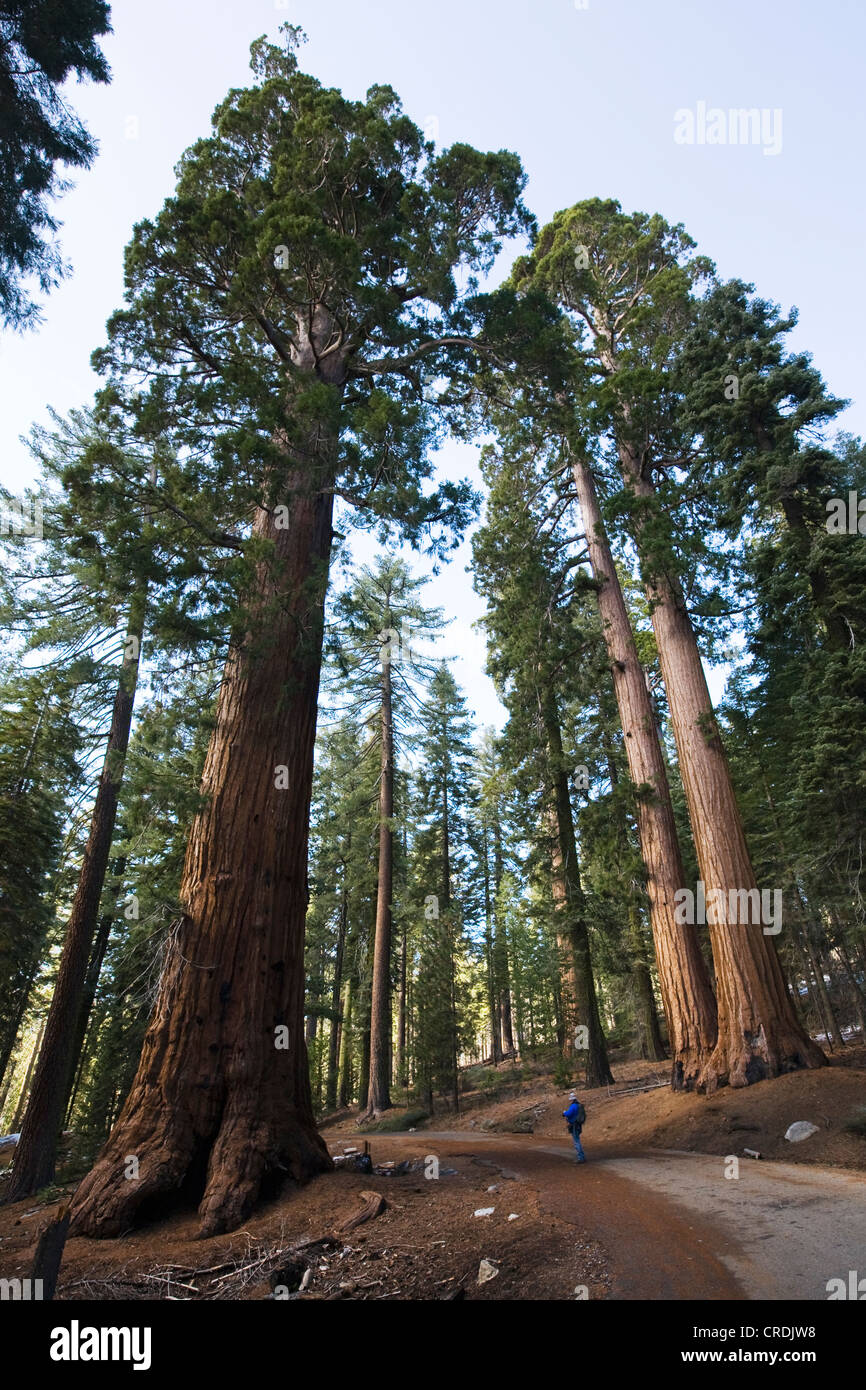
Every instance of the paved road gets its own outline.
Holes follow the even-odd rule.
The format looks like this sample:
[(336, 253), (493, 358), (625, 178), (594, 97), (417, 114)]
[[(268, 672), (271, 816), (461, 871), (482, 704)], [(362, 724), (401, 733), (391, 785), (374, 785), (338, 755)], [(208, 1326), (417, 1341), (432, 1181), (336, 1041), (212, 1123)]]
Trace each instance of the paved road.
[(375, 1157), (397, 1157), (420, 1150), (440, 1155), (481, 1154), (538, 1191), (542, 1209), (585, 1230), (605, 1246), (613, 1268), (613, 1299), (826, 1300), (828, 1279), (848, 1279), (851, 1270), (866, 1280), (866, 1179), (854, 1172), (739, 1159), (739, 1177), (726, 1178), (724, 1158), (672, 1151), (651, 1150), (634, 1154), (599, 1153), (583, 1166), (576, 1165), (571, 1144), (542, 1137), (423, 1130), (416, 1135), (373, 1136)]

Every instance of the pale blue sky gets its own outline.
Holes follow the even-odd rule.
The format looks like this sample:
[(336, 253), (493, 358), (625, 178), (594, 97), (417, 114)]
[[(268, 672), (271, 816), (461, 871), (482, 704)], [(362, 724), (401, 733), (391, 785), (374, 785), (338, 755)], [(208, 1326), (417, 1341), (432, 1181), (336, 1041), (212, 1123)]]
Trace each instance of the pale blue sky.
[[(657, 211), (683, 224), (724, 274), (753, 281), (763, 295), (801, 309), (795, 346), (809, 349), (834, 392), (853, 401), (841, 423), (856, 434), (866, 432), (862, 393), (861, 325), (866, 321), (866, 285), (862, 272), (864, 105), (862, 95), (866, 6), (855, 0), (590, 0), (586, 9), (566, 0), (440, 0), (434, 5), (401, 0), (152, 0), (116, 0), (111, 9), (115, 33), (104, 45), (114, 75), (111, 87), (73, 87), (70, 97), (101, 145), (97, 160), (60, 204), (63, 250), (74, 265), (74, 276), (46, 301), (43, 327), (28, 337), (0, 336), (0, 455), (4, 482), (16, 489), (32, 479), (32, 464), (18, 437), (51, 405), (62, 411), (88, 401), (94, 386), (88, 355), (102, 340), (105, 318), (121, 301), (122, 251), (136, 219), (154, 213), (173, 188), (173, 165), (186, 146), (209, 129), (210, 112), (229, 87), (249, 81), (248, 43), (285, 20), (302, 25), (309, 37), (300, 62), (321, 80), (359, 98), (372, 83), (391, 83), (414, 118), (444, 146), (456, 140), (519, 151), (530, 176), (527, 199), (542, 223), (557, 209), (591, 196), (616, 196), (627, 210)], [(457, 618), (442, 648), (458, 658), (454, 669), (485, 721), (495, 717), (495, 699), (480, 671), (484, 649), (469, 627), (481, 608), (470, 592), (464, 553), (430, 589), (429, 598)], [(674, 112), (700, 104), (725, 109), (745, 107), (781, 111), (781, 152), (767, 156), (759, 145), (677, 144)], [(471, 450), (447, 450), (442, 465), (460, 474), (472, 468)]]

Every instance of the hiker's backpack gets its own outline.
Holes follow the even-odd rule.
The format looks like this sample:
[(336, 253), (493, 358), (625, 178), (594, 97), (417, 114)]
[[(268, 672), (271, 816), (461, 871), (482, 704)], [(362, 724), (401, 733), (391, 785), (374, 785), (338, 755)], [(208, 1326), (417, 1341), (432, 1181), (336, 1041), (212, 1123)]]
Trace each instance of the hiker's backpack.
[(574, 1122), (575, 1127), (582, 1128), (586, 1121), (586, 1109), (582, 1102), (577, 1101), (578, 1112)]

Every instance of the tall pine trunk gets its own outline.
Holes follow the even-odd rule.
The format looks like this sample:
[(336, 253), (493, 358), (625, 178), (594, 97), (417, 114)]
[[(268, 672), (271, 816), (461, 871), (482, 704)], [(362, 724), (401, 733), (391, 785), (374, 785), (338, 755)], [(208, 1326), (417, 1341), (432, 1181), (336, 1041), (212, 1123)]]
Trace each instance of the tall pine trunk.
[(560, 1051), (563, 1057), (573, 1056), (575, 1051), (576, 1005), (578, 990), (574, 953), (568, 935), (568, 893), (555, 808), (552, 804), (547, 817), (550, 846), (551, 890), (553, 903), (558, 967), (556, 982), (561, 1022), (561, 1032)]
[(628, 909), (629, 926), (628, 935), (632, 966), (632, 983), (636, 1020), (636, 1040), (639, 1054), (644, 1060), (666, 1061), (667, 1055), (661, 1033), (649, 964), (644, 947), (640, 914), (636, 902), (632, 901)]
[(0, 1077), (11, 1081), (11, 1075), (14, 1069), (11, 1065), (11, 1059), (27, 1009), (33, 984), (38, 972), (39, 962), (35, 961), (30, 970), (28, 977), (18, 992), (18, 998), (14, 1014), (0, 1044)]
[[(758, 889), (724, 749), (718, 730), (695, 635), (679, 584), (653, 552), (643, 520), (638, 518), (636, 533), (645, 586), (665, 685), (700, 872), (707, 897), (713, 889), (727, 897), (730, 890), (748, 893)], [(718, 1012), (718, 1038), (712, 1054), (702, 1065), (700, 1083), (709, 1093), (722, 1083), (737, 1087), (799, 1068), (826, 1065), (824, 1053), (804, 1032), (792, 1007), (772, 938), (764, 934), (762, 925), (712, 921), (709, 926), (715, 969)], [(642, 502), (651, 504), (656, 490), (644, 476), (638, 452), (627, 443), (620, 443), (619, 454), (624, 480)]]
[(405, 1090), (408, 1086), (407, 1045), (407, 1004), (408, 958), (407, 928), (404, 916), (401, 933), (398, 1006), (397, 1051), (395, 1072), (398, 1086)]
[(491, 888), (488, 842), (488, 827), (485, 823), (482, 829), (485, 927), (485, 960), (487, 980), (488, 1008), (490, 1019), (491, 1055), (494, 1066), (502, 1061), (502, 1039), (501, 1000), (497, 977), (497, 961), (495, 941), (494, 916)]
[(90, 828), (64, 942), (58, 974), (46, 1021), (44, 1041), (34, 1077), (9, 1186), (8, 1200), (14, 1201), (29, 1195), (53, 1181), (57, 1144), (77, 1058), (75, 1054), (86, 981), (114, 830), (135, 699), (147, 593), (147, 583), (142, 581), (133, 597), (130, 610), (126, 648), (114, 700), (109, 736), (91, 819)]
[(635, 788), (636, 816), (642, 858), (646, 871), (652, 933), (671, 1052), (673, 1089), (693, 1089), (712, 1052), (717, 1036), (716, 1004), (695, 928), (675, 921), (676, 894), (684, 885), (684, 870), (668, 780), (652, 703), (600, 510), (594, 481), (588, 463), (579, 457), (572, 466), (594, 578), (598, 586), (598, 607), (611, 669), (631, 780)]
[[(36, 1041), (30, 1055), (22, 1084), (10, 1126), (10, 1133), (19, 1133), (21, 1121), (24, 1114), (30, 1092), (31, 1082), (34, 1070), (40, 1055), (45, 1033), (45, 1019), (40, 1026)], [(14, 1200), (8, 1196), (3, 1200)]]
[(342, 1015), (342, 1025), (340, 1043), (339, 1081), (337, 1103), (339, 1108), (348, 1108), (353, 1096), (352, 1077), (352, 1014), (354, 998), (351, 978), (346, 980)]
[[(661, 1034), (648, 957), (643, 938), (641, 913), (633, 890), (637, 886), (632, 884), (628, 904), (628, 929), (626, 935), (631, 962), (632, 986), (636, 1020), (636, 1037), (639, 1054), (645, 1060), (664, 1061), (667, 1057)], [(623, 864), (628, 862), (630, 855), (628, 820), (625, 808), (620, 801), (617, 805), (616, 832)], [(611, 787), (616, 788), (620, 780), (609, 734), (605, 729), (602, 736)]]
[(499, 896), (504, 870), (501, 828), (498, 819), (494, 825), (494, 954), (498, 992), (499, 1012), (501, 1020), (501, 1033), (502, 1051), (505, 1056), (515, 1053), (512, 1023), (511, 988), (508, 947), (505, 929), (501, 919)]
[[(552, 694), (549, 689), (542, 700), (542, 716), (550, 755), (557, 834), (556, 839), (560, 862), (559, 869), (565, 888), (564, 900), (565, 916), (562, 933), (569, 946), (574, 966), (574, 1020), (578, 1027), (584, 1026), (587, 1031), (585, 1078), (588, 1088), (613, 1083), (599, 1011), (591, 960), (589, 937), (585, 913), (585, 898), (580, 877), (568, 781), (564, 765), (560, 728)], [(567, 1010), (567, 1000), (562, 1005)]]
[(67, 1126), (71, 1117), (80, 1085), (87, 1057), (86, 1041), (101, 970), (115, 917), (112, 913), (106, 913), (100, 918), (86, 974), (82, 1000), (72, 1048), (72, 1062), (71, 1081), (64, 1107)]
[[(325, 600), (332, 533), (333, 491), (309, 460), (287, 479), (288, 527), (278, 512), (256, 509), (255, 535), (273, 544), (273, 559), (258, 562), (247, 635), (233, 644), (226, 665), (203, 775), (204, 806), (195, 817), (188, 842), (181, 888), (183, 918), (169, 938), (155, 1013), (147, 1032), (136, 1077), (109, 1141), (74, 1199), (73, 1232), (109, 1237), (127, 1229), (141, 1204), (186, 1184), (199, 1201), (203, 1237), (235, 1228), (251, 1211), (264, 1181), (286, 1175), (298, 1183), (331, 1166), (327, 1150), (315, 1127), (303, 1030), (308, 830)], [(137, 1177), (128, 1178), (126, 1159), (137, 1157)]]
[(391, 1032), (391, 962), (393, 855), (393, 810), (394, 766), (391, 669), (390, 660), (383, 660), (381, 679), (380, 734), (379, 837), (378, 873), (371, 1003), (370, 1044), (370, 1071), (365, 1116), (375, 1116), (390, 1108)]
[[(343, 877), (331, 999), (331, 1023), (329, 1035), (325, 1104), (326, 1109), (333, 1110), (337, 1105), (337, 1097), (340, 1042), (342, 1028), (341, 1001), (343, 966), (348, 917), (348, 886), (346, 880), (346, 865), (344, 860), (343, 869)], [(351, 841), (349, 836), (347, 856)]]

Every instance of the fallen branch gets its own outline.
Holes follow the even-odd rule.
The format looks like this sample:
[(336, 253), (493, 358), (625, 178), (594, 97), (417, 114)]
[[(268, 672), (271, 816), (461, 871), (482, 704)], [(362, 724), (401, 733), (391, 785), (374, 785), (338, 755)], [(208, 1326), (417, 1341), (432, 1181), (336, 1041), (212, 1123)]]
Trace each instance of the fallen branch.
[(369, 1190), (360, 1192), (362, 1203), (361, 1210), (343, 1222), (337, 1229), (341, 1235), (346, 1234), (361, 1224), (378, 1216), (386, 1209), (387, 1203), (384, 1197), (379, 1193)]

